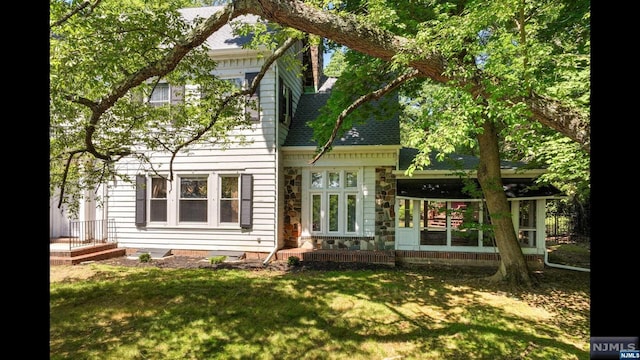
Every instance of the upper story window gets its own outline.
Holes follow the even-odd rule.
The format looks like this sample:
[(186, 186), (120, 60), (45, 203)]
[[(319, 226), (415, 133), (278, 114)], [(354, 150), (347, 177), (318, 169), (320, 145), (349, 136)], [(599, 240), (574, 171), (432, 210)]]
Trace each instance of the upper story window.
[[(148, 99), (149, 106), (159, 106), (177, 104), (182, 102), (186, 99), (190, 101), (204, 98), (207, 92), (203, 90), (198, 90), (198, 85), (173, 85), (166, 82), (157, 82)], [(251, 121), (259, 121), (260, 117), (260, 101), (259, 97), (260, 87), (258, 84), (254, 93), (244, 96), (242, 107), (243, 114)], [(245, 73), (244, 77), (234, 77), (222, 78), (231, 84), (233, 88), (239, 91), (248, 88), (258, 73)], [(143, 100), (142, 96), (138, 95), (136, 97), (139, 101)], [(224, 95), (231, 95), (229, 93)]]
[[(260, 121), (260, 85), (259, 82), (254, 92), (245, 98), (245, 116), (247, 116), (249, 120), (254, 121)], [(249, 72), (245, 74), (244, 85), (245, 89), (246, 88), (250, 87), (254, 79), (257, 77), (258, 73), (256, 72)]]
[(185, 85), (172, 85), (166, 82), (160, 82), (155, 85), (152, 91), (151, 95), (149, 96), (148, 103), (152, 106), (159, 106), (175, 104), (182, 102), (184, 99), (185, 89)]
[[(259, 99), (260, 87), (258, 83), (254, 93), (244, 96), (244, 107), (243, 111), (245, 116), (252, 121), (260, 121), (260, 97)], [(238, 91), (248, 89), (251, 85), (258, 73), (254, 72), (249, 72), (245, 74), (244, 78), (240, 77), (234, 77), (222, 78), (231, 84), (234, 89)]]
[(160, 106), (164, 105), (169, 104), (170, 100), (170, 87), (168, 83), (158, 83), (153, 90), (149, 99), (149, 104), (156, 106)]
[(240, 90), (244, 87), (249, 85), (247, 84), (245, 84), (245, 82), (243, 78), (239, 77), (236, 77), (232, 78), (228, 78), (224, 80), (228, 82), (229, 82), (235, 90)]

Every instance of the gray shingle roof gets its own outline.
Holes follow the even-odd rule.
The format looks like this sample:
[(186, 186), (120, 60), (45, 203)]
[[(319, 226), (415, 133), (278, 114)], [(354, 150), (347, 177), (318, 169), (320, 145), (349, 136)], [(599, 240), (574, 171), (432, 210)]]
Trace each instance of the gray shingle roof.
[[(284, 146), (319, 146), (316, 142), (312, 141), (313, 129), (306, 124), (315, 119), (319, 114), (318, 110), (327, 103), (331, 93), (330, 92), (332, 86), (335, 82), (335, 78), (328, 78), (320, 88), (317, 93), (302, 95), (291, 123), (289, 131)], [(399, 145), (400, 141), (399, 120), (396, 114), (393, 118), (379, 119), (371, 117), (364, 123), (359, 123), (353, 124), (352, 128), (334, 140), (333, 146), (356, 145)]]
[[(213, 50), (220, 50), (241, 49), (244, 44), (248, 43), (251, 38), (250, 36), (240, 36), (234, 35), (231, 25), (228, 23), (222, 27), (207, 39), (206, 44)], [(183, 8), (179, 10), (185, 20), (192, 21), (198, 17), (205, 19), (212, 15), (223, 8), (223, 6), (210, 6), (206, 7)], [(259, 17), (254, 15), (244, 15), (236, 18), (232, 21), (240, 21), (248, 23), (254, 23), (258, 21)]]

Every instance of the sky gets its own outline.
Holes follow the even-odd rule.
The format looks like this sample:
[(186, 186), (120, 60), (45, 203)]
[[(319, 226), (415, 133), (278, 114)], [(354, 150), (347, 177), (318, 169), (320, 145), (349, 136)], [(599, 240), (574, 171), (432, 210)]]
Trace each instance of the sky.
[(333, 54), (334, 50), (330, 50), (330, 51), (324, 53), (323, 56), (323, 69), (326, 68), (330, 61)]

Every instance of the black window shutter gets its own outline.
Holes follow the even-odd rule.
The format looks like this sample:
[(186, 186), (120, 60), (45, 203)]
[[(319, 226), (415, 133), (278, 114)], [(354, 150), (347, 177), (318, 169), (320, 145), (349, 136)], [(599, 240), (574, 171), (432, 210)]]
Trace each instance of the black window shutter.
[(136, 201), (135, 222), (136, 226), (146, 226), (146, 176), (142, 175), (136, 175)]
[(289, 95), (287, 99), (287, 105), (286, 103), (287, 109), (287, 115), (289, 116), (289, 120), (288, 120), (290, 123), (292, 116), (293, 118), (293, 95), (290, 89), (289, 91)]
[[(259, 114), (259, 99), (260, 87), (259, 82), (255, 91), (251, 95), (246, 98), (247, 102), (245, 107), (245, 111), (249, 114), (251, 121), (260, 121)], [(251, 85), (254, 79), (258, 74), (258, 72), (249, 72), (245, 74), (245, 79), (247, 82), (247, 87), (251, 87)], [(247, 104), (252, 103), (251, 105)]]
[(284, 82), (282, 78), (280, 76), (279, 81), (278, 101), (279, 107), (279, 121), (283, 123), (285, 122), (286, 108), (286, 103), (284, 95)]
[(241, 228), (252, 228), (252, 215), (253, 185), (253, 178), (251, 174), (241, 174), (241, 201), (240, 224)]

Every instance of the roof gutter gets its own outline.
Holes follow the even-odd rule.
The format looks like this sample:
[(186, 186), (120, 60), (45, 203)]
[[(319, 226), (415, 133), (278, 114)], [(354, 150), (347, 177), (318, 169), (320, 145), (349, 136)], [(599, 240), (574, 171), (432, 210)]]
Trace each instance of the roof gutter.
[(549, 251), (545, 247), (544, 262), (546, 266), (558, 268), (569, 270), (581, 271), (586, 272), (590, 272), (590, 268), (584, 268), (565, 265), (560, 264), (556, 264), (550, 263), (548, 259), (548, 255)]
[[(411, 175), (407, 175), (406, 170), (400, 169), (402, 170), (393, 170), (392, 172), (398, 179), (405, 178), (452, 178), (461, 176), (456, 171), (451, 169), (443, 170), (415, 170)], [(545, 169), (529, 169), (525, 170), (517, 169), (503, 169), (501, 171), (501, 176), (509, 178), (527, 178), (539, 176), (547, 172)], [(477, 170), (464, 170), (468, 175), (473, 177), (477, 177)]]

